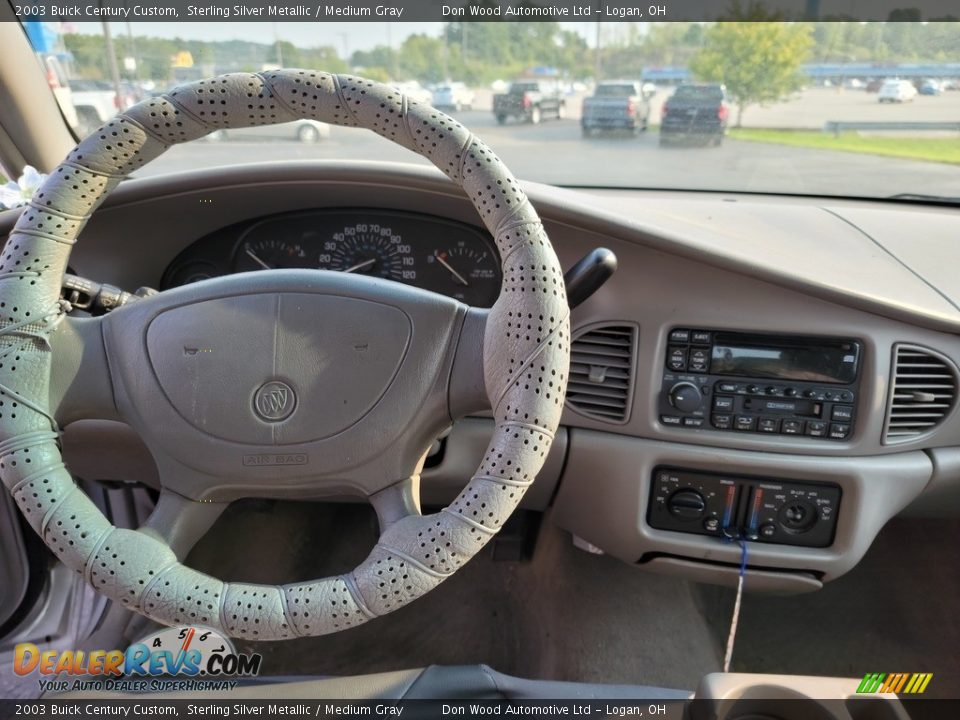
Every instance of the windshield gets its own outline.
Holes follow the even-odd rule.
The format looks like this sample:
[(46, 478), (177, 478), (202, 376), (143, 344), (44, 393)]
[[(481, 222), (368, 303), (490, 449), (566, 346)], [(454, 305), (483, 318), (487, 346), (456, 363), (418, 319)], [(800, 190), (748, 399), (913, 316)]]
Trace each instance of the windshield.
[[(566, 186), (644, 188), (880, 197), (913, 195), (960, 197), (960, 23), (952, 22), (304, 22), (126, 22), (37, 23), (43, 32), (24, 24), (42, 66), (62, 68), (64, 83), (47, 73), (59, 101), (70, 109), (80, 136), (98, 127), (110, 113), (188, 81), (228, 72), (255, 72), (291, 66), (352, 73), (395, 85), (417, 102), (435, 103), (487, 142), (521, 178)], [(367, 131), (303, 121), (282, 126), (221, 131), (170, 151), (138, 172), (138, 176), (239, 163), (296, 159), (346, 159), (426, 163), (422, 158)], [(633, 97), (641, 87), (643, 93), (631, 102), (590, 105), (590, 97)]]

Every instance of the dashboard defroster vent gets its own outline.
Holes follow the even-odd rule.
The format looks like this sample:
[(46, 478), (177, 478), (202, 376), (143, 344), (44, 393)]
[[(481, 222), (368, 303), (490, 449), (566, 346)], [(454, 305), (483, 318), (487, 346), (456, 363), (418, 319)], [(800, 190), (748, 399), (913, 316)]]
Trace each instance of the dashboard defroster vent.
[(572, 409), (588, 417), (601, 421), (622, 424), (629, 419), (632, 402), (635, 370), (635, 362), (638, 328), (630, 324), (596, 324), (585, 327), (574, 333), (571, 348), (571, 362), (566, 403)]
[(952, 410), (956, 402), (958, 386), (958, 372), (956, 367), (947, 357), (927, 348), (905, 344), (896, 344), (894, 348), (890, 395), (883, 439), (885, 443), (905, 442), (930, 432), (937, 427)]

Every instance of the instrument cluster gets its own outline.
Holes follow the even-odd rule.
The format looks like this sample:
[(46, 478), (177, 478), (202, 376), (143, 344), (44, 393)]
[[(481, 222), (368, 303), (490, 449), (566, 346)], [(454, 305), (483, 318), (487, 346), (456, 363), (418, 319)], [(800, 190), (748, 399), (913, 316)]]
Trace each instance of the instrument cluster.
[(291, 268), (327, 270), (368, 275), (404, 283), (452, 297), (470, 306), (490, 307), (499, 295), (501, 276), (499, 257), (491, 237), (476, 227), (432, 216), (388, 210), (320, 209), (266, 217), (225, 228), (197, 241), (181, 253), (165, 271), (161, 284), (162, 290), (226, 274)]

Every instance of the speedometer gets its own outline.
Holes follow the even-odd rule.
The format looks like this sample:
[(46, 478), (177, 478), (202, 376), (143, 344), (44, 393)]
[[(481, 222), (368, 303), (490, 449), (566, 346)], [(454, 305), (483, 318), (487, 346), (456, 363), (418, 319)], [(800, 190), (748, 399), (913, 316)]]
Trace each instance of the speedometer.
[(389, 226), (376, 223), (357, 222), (338, 229), (325, 241), (317, 258), (318, 268), (367, 275), (412, 283), (417, 279), (416, 261), (410, 245), (404, 242), (402, 235)]

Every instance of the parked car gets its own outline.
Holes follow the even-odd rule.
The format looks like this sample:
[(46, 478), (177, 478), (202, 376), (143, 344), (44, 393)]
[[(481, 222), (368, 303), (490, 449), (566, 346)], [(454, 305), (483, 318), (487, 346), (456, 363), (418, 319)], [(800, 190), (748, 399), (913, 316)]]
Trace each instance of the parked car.
[(394, 87), (406, 95), (410, 99), (425, 104), (429, 105), (433, 104), (433, 95), (430, 90), (424, 87), (417, 81), (406, 81), (402, 82), (392, 83)]
[(310, 119), (302, 119), (297, 121), (275, 125), (265, 125), (236, 129), (218, 129), (204, 138), (209, 142), (220, 142), (228, 139), (233, 140), (297, 140), (302, 143), (309, 144), (318, 142), (329, 137), (330, 133), (330, 126), (325, 123)]
[(69, 81), (72, 102), (77, 114), (77, 130), (82, 135), (87, 135), (121, 110), (123, 103), (112, 84), (106, 81), (83, 79), (75, 79)]
[(878, 102), (883, 103), (899, 103), (912, 101), (916, 96), (918, 91), (911, 82), (904, 80), (889, 80), (884, 83), (879, 92), (878, 98)]
[(584, 100), (581, 115), (581, 125), (583, 136), (588, 137), (596, 131), (617, 129), (626, 130), (634, 133), (648, 129), (650, 109), (649, 101), (654, 91), (643, 86), (639, 82), (626, 80), (600, 82), (595, 89), (593, 96)]
[(877, 79), (873, 79), (868, 82), (865, 88), (867, 93), (878, 93), (882, 87), (885, 81), (879, 78)]
[(451, 109), (455, 111), (459, 111), (465, 109), (469, 110), (472, 109), (476, 93), (461, 82), (450, 83), (438, 85), (433, 92), (433, 105), (440, 109)]
[(663, 106), (660, 133), (660, 144), (665, 145), (675, 140), (684, 139), (698, 140), (717, 146), (721, 144), (727, 128), (729, 109), (726, 102), (726, 90), (722, 84), (686, 84), (680, 86)]
[(517, 117), (528, 123), (537, 124), (545, 117), (554, 117), (561, 120), (565, 115), (565, 99), (559, 85), (553, 81), (531, 80), (523, 80), (512, 83), (506, 93), (493, 95), (493, 111), (498, 123), (503, 124), (511, 117)]
[(932, 96), (941, 94), (943, 89), (941, 84), (939, 81), (932, 79), (928, 79), (921, 83), (920, 87), (918, 89), (919, 95)]

